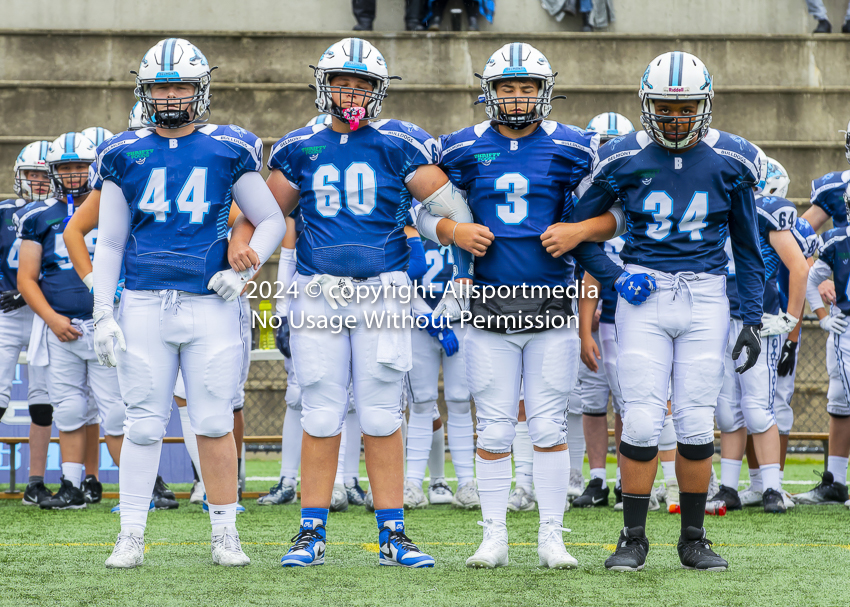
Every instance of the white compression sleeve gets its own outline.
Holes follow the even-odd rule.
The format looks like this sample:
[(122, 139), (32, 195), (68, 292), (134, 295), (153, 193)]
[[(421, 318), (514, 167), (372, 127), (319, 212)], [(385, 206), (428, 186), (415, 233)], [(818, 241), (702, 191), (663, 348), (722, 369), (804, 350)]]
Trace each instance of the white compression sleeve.
[(129, 205), (120, 187), (111, 181), (105, 181), (102, 188), (99, 212), (98, 235), (93, 263), (94, 283), (94, 312), (102, 312), (108, 316), (113, 315), (115, 294), (120, 276), (126, 244), (129, 238), (131, 217)]
[(812, 311), (823, 308), (824, 304), (818, 290), (818, 286), (824, 281), (828, 279), (832, 273), (832, 270), (828, 264), (821, 260), (817, 260), (810, 270), (807, 281), (807, 285), (806, 296)]
[(462, 191), (454, 187), (454, 185), (449, 181), (438, 189), (422, 202), (422, 206), (428, 210), (428, 212), (435, 216), (448, 218), (459, 223), (473, 223), (473, 218)]
[(258, 172), (251, 171), (243, 175), (233, 186), (233, 198), (248, 221), (256, 227), (249, 244), (259, 257), (261, 264), (265, 263), (280, 245), (286, 231), (285, 220), (275, 199), (262, 177)]
[(424, 206), (420, 205), (418, 211), (416, 218), (416, 228), (420, 235), (438, 244), (441, 244), (437, 235), (437, 226), (442, 218), (433, 215), (427, 211)]
[(627, 228), (626, 221), (625, 213), (620, 205), (614, 205), (608, 212), (612, 214), (615, 218), (617, 223), (616, 231), (613, 237), (615, 238), (621, 236), (625, 233)]
[(284, 291), (281, 297), (276, 298), (276, 314), (279, 316), (285, 316), (288, 314), (291, 298), (288, 291), (296, 273), (296, 261), (295, 250), (281, 247), (278, 266), (277, 279), (283, 286)]

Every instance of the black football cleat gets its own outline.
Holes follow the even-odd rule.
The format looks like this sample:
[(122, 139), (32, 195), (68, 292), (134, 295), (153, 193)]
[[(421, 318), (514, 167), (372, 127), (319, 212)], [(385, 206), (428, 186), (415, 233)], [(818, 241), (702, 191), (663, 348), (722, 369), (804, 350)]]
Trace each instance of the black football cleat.
[(171, 509), (175, 509), (179, 507), (179, 503), (176, 499), (175, 494), (168, 488), (167, 484), (163, 481), (162, 477), (158, 475), (156, 479), (153, 491), (152, 498), (155, 509), (160, 510)]
[(780, 492), (774, 489), (768, 489), (763, 492), (762, 502), (763, 501), (764, 512), (769, 513), (786, 513), (786, 508), (783, 496)]
[(822, 473), (815, 471), (821, 478), (821, 482), (811, 490), (804, 493), (792, 495), (794, 502), (798, 504), (810, 505), (817, 504), (824, 504), (843, 503), (848, 500), (848, 489), (846, 485), (836, 482), (832, 473), (828, 471)]
[(573, 501), (572, 506), (588, 508), (598, 506), (607, 506), (610, 490), (608, 486), (603, 482), (601, 478), (595, 478), (590, 480), (582, 495), (578, 497)]
[(712, 542), (706, 538), (706, 534), (704, 528), (687, 527), (680, 537), (677, 548), (681, 563), (684, 568), (705, 571), (725, 571), (728, 567), (728, 562), (717, 554), (710, 548)]
[(608, 570), (617, 571), (639, 571), (644, 568), (649, 548), (649, 542), (645, 535), (643, 527), (628, 528), (624, 527), (620, 534), (615, 552), (606, 559), (605, 566)]
[(103, 489), (102, 485), (94, 475), (89, 475), (81, 482), (81, 489), (86, 503), (92, 504), (99, 503), (102, 498)]
[(58, 492), (50, 498), (43, 501), (39, 504), (41, 509), (55, 509), (59, 510), (70, 509), (82, 509), (86, 507), (86, 503), (81, 489), (74, 487), (71, 483), (62, 476), (61, 479), (61, 486)]
[(53, 493), (48, 489), (43, 482), (35, 482), (27, 484), (22, 500), (22, 504), (29, 506), (39, 506), (44, 501), (54, 496)]
[(719, 490), (709, 501), (714, 502), (723, 501), (726, 505), (726, 510), (742, 510), (742, 503), (739, 497), (738, 491), (736, 490), (721, 484)]

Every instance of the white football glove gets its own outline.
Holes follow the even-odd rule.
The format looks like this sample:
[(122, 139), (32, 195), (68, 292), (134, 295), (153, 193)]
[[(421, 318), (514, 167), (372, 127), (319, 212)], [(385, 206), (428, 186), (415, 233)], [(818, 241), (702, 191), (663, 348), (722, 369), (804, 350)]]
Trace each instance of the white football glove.
[(759, 336), (764, 337), (788, 333), (797, 326), (798, 319), (787, 313), (780, 311), (779, 315), (768, 314), (764, 314), (762, 318), (762, 328)]
[(215, 273), (209, 282), (207, 288), (215, 292), (226, 301), (233, 301), (238, 298), (244, 287), (251, 279), (254, 273), (252, 268), (238, 273), (231, 268)]
[(337, 310), (339, 306), (346, 307), (352, 300), (354, 293), (353, 283), (351, 277), (341, 277), (325, 274), (314, 275), (306, 287), (306, 293), (311, 297), (318, 297), (320, 293), (323, 294), (326, 300), (333, 310)]
[(442, 299), (437, 304), (432, 312), (432, 317), (436, 319), (442, 316), (447, 318), (452, 321), (460, 319), (462, 314), (470, 309), (470, 298), (471, 284), (465, 283), (451, 282), (449, 286), (445, 289)]
[(846, 330), (848, 323), (844, 314), (839, 312), (838, 314), (824, 317), (819, 322), (820, 327), (825, 331), (827, 331), (837, 335), (843, 334)]
[(111, 312), (97, 311), (93, 314), (94, 330), (94, 348), (100, 364), (109, 367), (116, 367), (117, 365), (114, 349), (113, 339), (117, 340), (119, 348), (123, 351), (126, 351), (126, 342), (122, 331)]

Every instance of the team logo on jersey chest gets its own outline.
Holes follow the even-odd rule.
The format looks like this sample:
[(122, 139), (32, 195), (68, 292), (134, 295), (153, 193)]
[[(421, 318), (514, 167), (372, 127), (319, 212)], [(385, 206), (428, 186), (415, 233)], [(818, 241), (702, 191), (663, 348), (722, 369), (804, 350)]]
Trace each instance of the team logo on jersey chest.
[(497, 152), (495, 153), (483, 153), (474, 155), (477, 161), (485, 166), (489, 166), (493, 160), (494, 160), (501, 155)]
[(314, 146), (302, 148), (302, 150), (310, 159), (312, 161), (316, 160), (319, 156), (319, 154), (328, 146)]
[(638, 178), (640, 178), (642, 184), (647, 186), (651, 184), (653, 178), (659, 173), (659, 169), (650, 169), (638, 173)]
[(144, 164), (145, 160), (153, 153), (154, 149), (147, 149), (145, 150), (132, 150), (125, 153), (126, 157), (140, 165)]

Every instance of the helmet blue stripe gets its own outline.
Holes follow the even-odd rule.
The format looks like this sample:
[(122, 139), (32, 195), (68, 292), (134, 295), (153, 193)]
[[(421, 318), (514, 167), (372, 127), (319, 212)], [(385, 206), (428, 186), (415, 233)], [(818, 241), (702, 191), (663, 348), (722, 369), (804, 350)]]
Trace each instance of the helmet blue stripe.
[(73, 132), (71, 132), (66, 134), (65, 147), (65, 154), (70, 154), (74, 152), (75, 142), (75, 137)]
[(608, 129), (610, 131), (615, 131), (617, 130), (616, 123), (617, 121), (616, 114), (612, 112), (609, 112), (608, 116), (609, 120)]
[(168, 38), (163, 46), (161, 65), (163, 71), (172, 71), (173, 67), (174, 55), (176, 43), (176, 39), (172, 38)]
[(362, 54), (363, 50), (362, 45), (362, 40), (357, 38), (352, 39), (351, 53), (351, 57), (353, 62), (362, 63)]
[(46, 141), (42, 141), (40, 147), (40, 152), (39, 159), (42, 161), (46, 161), (46, 156), (48, 149), (48, 144)]
[(510, 61), (510, 67), (519, 67), (521, 64), (521, 55), (520, 51), (521, 45), (518, 43), (512, 43), (510, 51), (511, 56)]
[(682, 76), (682, 66), (683, 58), (682, 53), (677, 51), (672, 54), (670, 66), (670, 71), (669, 86), (681, 86)]

